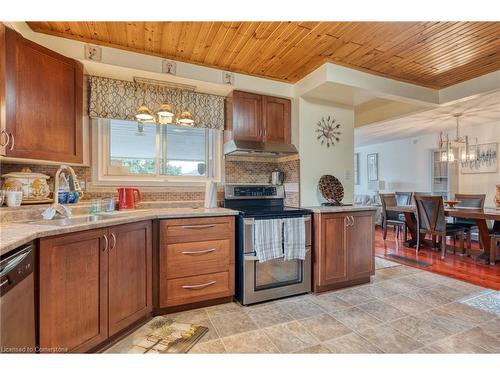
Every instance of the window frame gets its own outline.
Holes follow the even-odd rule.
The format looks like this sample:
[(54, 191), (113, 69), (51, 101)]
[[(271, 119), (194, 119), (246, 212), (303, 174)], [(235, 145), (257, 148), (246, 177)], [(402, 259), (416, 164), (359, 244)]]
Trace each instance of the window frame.
[(166, 152), (166, 141), (162, 146), (160, 133), (162, 132), (161, 125), (157, 124), (156, 133), (156, 174), (128, 174), (120, 175), (108, 173), (110, 150), (110, 129), (111, 119), (91, 119), (92, 133), (92, 184), (96, 186), (141, 186), (145, 187), (168, 186), (204, 186), (207, 181), (211, 181), (221, 183), (223, 174), (223, 144), (222, 131), (211, 129), (207, 129), (205, 153), (207, 168), (206, 176), (170, 176), (160, 174), (160, 163), (162, 156), (162, 152)]
[(361, 184), (360, 177), (360, 154), (359, 152), (354, 154), (354, 185), (359, 185)]

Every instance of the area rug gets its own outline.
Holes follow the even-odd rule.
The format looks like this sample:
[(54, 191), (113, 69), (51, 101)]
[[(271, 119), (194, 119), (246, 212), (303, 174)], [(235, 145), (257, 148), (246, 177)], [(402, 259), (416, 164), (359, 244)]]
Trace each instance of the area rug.
[(203, 326), (187, 323), (177, 322), (170, 318), (161, 317), (157, 317), (152, 320), (148, 324), (152, 331), (139, 343), (135, 345), (136, 349), (135, 352), (151, 353), (158, 353), (162, 354), (166, 353), (175, 354), (186, 353), (208, 332), (208, 328)]
[(430, 267), (431, 265), (432, 264), (423, 261), (417, 260), (411, 258), (398, 255), (394, 254), (387, 254), (386, 257), (411, 264), (417, 265), (423, 267)]

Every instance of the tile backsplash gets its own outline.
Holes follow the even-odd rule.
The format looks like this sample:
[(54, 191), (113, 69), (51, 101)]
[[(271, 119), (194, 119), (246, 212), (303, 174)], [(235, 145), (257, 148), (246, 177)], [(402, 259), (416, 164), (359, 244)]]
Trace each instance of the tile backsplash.
[[(278, 169), (285, 173), (286, 204), (290, 206), (299, 206), (299, 199), (298, 184), (300, 175), (298, 158), (267, 159), (251, 157), (226, 157), (225, 162), (225, 183), (258, 184), (269, 184), (271, 172)], [(179, 201), (202, 202), (204, 198), (204, 187), (190, 188), (188, 192), (175, 189), (158, 188), (158, 190), (151, 188), (141, 190), (143, 201)], [(55, 165), (23, 164), (1, 162), (0, 174), (20, 171), (25, 167), (29, 167), (32, 172), (41, 173), (51, 176), (48, 183), (53, 192), (54, 176), (59, 166)], [(113, 196), (117, 197), (116, 187), (94, 189), (86, 189), (82, 200), (85, 201), (94, 198), (101, 198)], [(91, 167), (79, 166), (73, 166), (79, 181), (84, 181), (89, 185), (92, 177)], [(219, 188), (218, 195), (219, 203), (223, 200), (223, 190)]]
[(283, 171), (285, 175), (285, 187), (286, 195), (285, 204), (288, 206), (299, 206), (299, 195), (298, 186), (300, 178), (300, 166), (299, 159), (295, 157), (276, 159), (266, 159), (253, 157), (226, 157), (225, 164), (225, 182), (233, 184), (237, 183), (246, 184), (266, 184), (270, 183), (271, 172), (277, 169)]

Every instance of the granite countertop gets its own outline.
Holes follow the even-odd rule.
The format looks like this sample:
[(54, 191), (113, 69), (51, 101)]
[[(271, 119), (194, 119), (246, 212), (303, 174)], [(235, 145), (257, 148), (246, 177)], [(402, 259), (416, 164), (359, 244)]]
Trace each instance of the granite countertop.
[[(10, 222), (2, 223), (0, 229), (0, 256), (15, 248), (35, 239), (50, 236), (121, 224), (145, 220), (158, 219), (186, 218), (193, 217), (228, 216), (238, 215), (238, 211), (222, 208), (204, 209), (206, 208), (153, 208), (151, 209), (142, 209), (126, 211), (116, 211), (109, 213), (103, 213), (104, 218), (94, 222), (87, 222), (63, 226), (47, 224), (39, 224), (32, 222)], [(80, 217), (89, 215), (74, 215), (73, 218), (77, 220)], [(39, 222), (42, 218), (35, 220)]]
[(321, 206), (303, 207), (310, 210), (314, 213), (330, 213), (345, 212), (368, 211), (377, 211), (377, 206), (361, 205), (352, 205), (350, 206)]

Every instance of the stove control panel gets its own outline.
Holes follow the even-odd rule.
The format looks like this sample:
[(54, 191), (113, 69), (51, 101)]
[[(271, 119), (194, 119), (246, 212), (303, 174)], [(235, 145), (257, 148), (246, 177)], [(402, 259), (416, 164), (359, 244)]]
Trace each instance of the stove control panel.
[(284, 198), (284, 187), (281, 185), (225, 185), (225, 199), (267, 199)]

